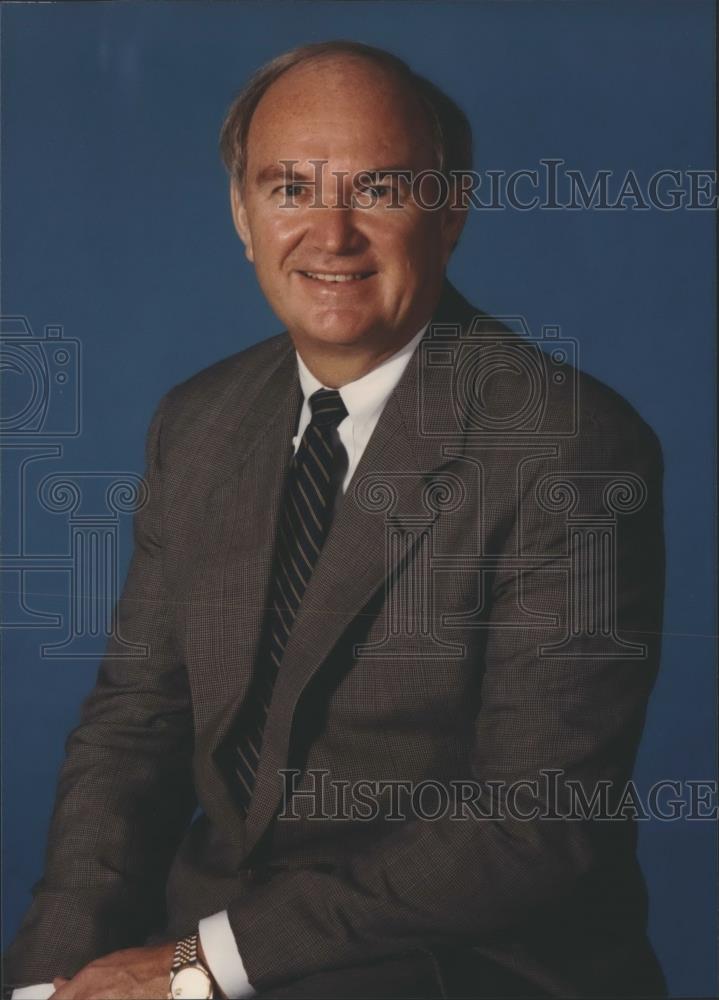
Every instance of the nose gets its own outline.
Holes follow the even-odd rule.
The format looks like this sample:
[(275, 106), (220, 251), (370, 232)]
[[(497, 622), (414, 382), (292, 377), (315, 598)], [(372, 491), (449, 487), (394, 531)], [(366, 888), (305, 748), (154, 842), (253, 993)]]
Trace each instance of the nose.
[(316, 250), (329, 254), (339, 255), (354, 253), (362, 248), (364, 239), (356, 224), (355, 209), (348, 205), (330, 204), (320, 207), (313, 207), (309, 210), (311, 218), (310, 225), (310, 237), (312, 245)]

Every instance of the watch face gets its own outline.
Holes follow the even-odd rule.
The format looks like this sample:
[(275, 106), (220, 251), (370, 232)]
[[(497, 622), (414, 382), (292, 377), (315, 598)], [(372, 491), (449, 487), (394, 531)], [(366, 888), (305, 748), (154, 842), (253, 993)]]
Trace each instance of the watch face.
[(212, 983), (207, 973), (196, 967), (190, 966), (179, 970), (172, 980), (171, 989), (171, 997), (180, 1000), (205, 1000), (212, 997)]

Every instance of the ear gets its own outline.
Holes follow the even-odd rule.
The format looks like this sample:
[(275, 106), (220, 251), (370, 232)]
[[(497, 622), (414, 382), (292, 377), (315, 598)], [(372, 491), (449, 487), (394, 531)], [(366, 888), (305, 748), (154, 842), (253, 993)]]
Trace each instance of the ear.
[(237, 179), (233, 176), (230, 183), (230, 196), (232, 216), (235, 228), (239, 236), (245, 247), (245, 253), (248, 260), (254, 263), (254, 255), (251, 234), (241, 189)]
[(447, 258), (448, 259), (458, 242), (467, 218), (467, 207), (462, 208), (447, 206), (443, 216), (442, 228), (443, 234), (443, 241)]

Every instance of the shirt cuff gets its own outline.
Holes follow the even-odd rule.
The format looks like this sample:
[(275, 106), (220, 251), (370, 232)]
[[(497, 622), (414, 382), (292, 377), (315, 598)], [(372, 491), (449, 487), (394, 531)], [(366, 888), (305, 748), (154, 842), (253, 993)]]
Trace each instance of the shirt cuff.
[(55, 990), (53, 984), (43, 983), (22, 987), (16, 987), (11, 994), (11, 1000), (46, 1000), (54, 994)]
[(229, 1000), (237, 1000), (254, 996), (256, 991), (249, 982), (226, 911), (221, 911), (199, 921), (199, 936), (206, 961), (210, 972), (222, 991)]

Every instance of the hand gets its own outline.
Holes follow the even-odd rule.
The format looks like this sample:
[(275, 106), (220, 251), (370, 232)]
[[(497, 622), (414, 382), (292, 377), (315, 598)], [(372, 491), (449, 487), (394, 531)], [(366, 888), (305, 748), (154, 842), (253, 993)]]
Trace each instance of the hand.
[(58, 976), (53, 981), (55, 992), (50, 1000), (166, 1000), (169, 985), (170, 971), (176, 942), (169, 942), (162, 945), (121, 950), (92, 961), (69, 980)]

